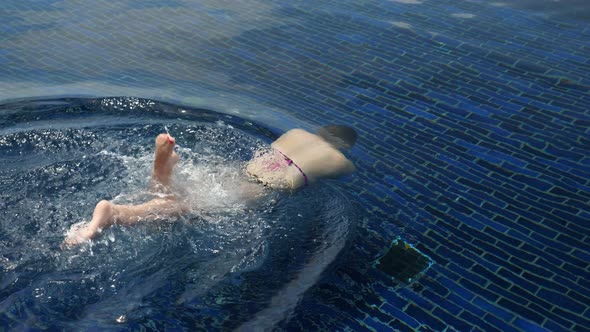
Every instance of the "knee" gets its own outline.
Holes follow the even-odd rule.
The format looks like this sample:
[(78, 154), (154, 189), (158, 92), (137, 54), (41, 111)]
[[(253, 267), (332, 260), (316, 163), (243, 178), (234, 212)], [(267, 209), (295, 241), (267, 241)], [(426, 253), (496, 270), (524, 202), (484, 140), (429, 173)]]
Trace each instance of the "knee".
[(111, 212), (112, 208), (112, 203), (106, 200), (100, 200), (102, 201), (98, 202), (95, 208), (95, 211), (106, 212), (108, 213)]

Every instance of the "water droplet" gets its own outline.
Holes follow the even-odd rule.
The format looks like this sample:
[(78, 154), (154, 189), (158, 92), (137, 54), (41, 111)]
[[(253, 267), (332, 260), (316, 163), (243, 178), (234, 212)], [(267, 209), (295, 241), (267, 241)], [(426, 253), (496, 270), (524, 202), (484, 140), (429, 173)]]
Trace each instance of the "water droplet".
[(33, 292), (33, 296), (37, 298), (41, 297), (45, 295), (45, 289), (43, 288), (36, 288)]

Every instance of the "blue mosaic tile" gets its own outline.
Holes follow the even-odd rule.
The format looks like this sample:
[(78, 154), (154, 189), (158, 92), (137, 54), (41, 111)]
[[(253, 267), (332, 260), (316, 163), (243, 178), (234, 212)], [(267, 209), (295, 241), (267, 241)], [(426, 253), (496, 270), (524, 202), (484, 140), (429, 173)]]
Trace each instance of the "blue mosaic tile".
[(419, 321), (414, 317), (399, 309), (386, 303), (384, 304), (383, 304), (382, 308), (388, 312), (390, 312), (393, 316), (398, 318), (399, 319), (404, 323), (414, 329), (418, 328), (420, 325)]
[(519, 318), (518, 317), (515, 321), (515, 325), (526, 331), (547, 331), (546, 329), (536, 324), (534, 324), (526, 320)]
[(397, 331), (403, 331), (412, 332), (416, 330), (414, 329), (407, 325), (403, 322), (397, 319), (390, 321), (388, 325), (390, 326), (389, 327)]
[(581, 313), (588, 308), (583, 304), (565, 297), (564, 294), (557, 293), (553, 291), (545, 289), (540, 289), (538, 293), (539, 297), (543, 298), (549, 302), (562, 307), (567, 308), (571, 311), (578, 313)]
[(410, 301), (415, 303), (422, 308), (431, 311), (434, 307), (434, 305), (424, 298), (410, 290), (406, 289), (400, 289), (399, 294), (406, 298)]
[(415, 318), (419, 321), (436, 330), (441, 330), (446, 326), (443, 322), (431, 315), (426, 311), (419, 307), (411, 303), (405, 310), (405, 312)]
[(578, 315), (574, 314), (572, 314), (569, 310), (560, 308), (553, 308), (552, 311), (555, 314), (559, 316), (569, 320), (575, 323), (576, 325), (577, 326), (572, 329), (576, 331), (576, 327), (585, 327), (590, 326), (590, 320), (584, 318)]
[(530, 278), (522, 278), (506, 269), (500, 269), (498, 272), (499, 275), (527, 290), (528, 291), (533, 294), (536, 292), (539, 287), (534, 283), (530, 282)]
[(390, 327), (382, 322), (376, 319), (371, 317), (367, 317), (361, 322), (371, 329), (377, 331), (390, 331)]
[(488, 286), (489, 287), (482, 287), (469, 280), (465, 279), (460, 279), (459, 282), (460, 284), (474, 293), (490, 301), (496, 301), (499, 297), (498, 292), (496, 291), (490, 290), (492, 289), (494, 285), (493, 284)]
[(571, 331), (567, 328), (565, 328), (560, 325), (556, 324), (555, 322), (549, 321), (544, 324), (544, 326), (550, 331)]
[(487, 322), (496, 327), (501, 331), (513, 331), (515, 332), (520, 330), (494, 316), (489, 314), (486, 314), (483, 319)]
[[(471, 322), (475, 326), (481, 327), (485, 331), (508, 331), (511, 329), (510, 325), (504, 323), (498, 319), (493, 316), (489, 315), (481, 316), (477, 316), (467, 311), (463, 311), (459, 316), (466, 321)], [(486, 323), (486, 319), (488, 316), (491, 317), (491, 324)], [(516, 329), (512, 329), (512, 331), (517, 331)], [(499, 324), (494, 324), (497, 322)]]
[(471, 300), (474, 296), (470, 291), (463, 287), (457, 284), (453, 281), (450, 279), (443, 277), (439, 277), (437, 280), (448, 289), (450, 290), (461, 297), (467, 300)]
[(441, 319), (447, 324), (452, 327), (460, 331), (465, 331), (469, 329), (470, 328), (470, 324), (466, 322), (454, 315), (452, 315), (445, 311), (439, 308), (437, 308), (431, 312), (437, 317)]
[(551, 326), (550, 330), (570, 330), (574, 323), (568, 320), (561, 316), (555, 315), (554, 313), (550, 312), (551, 308), (550, 306), (544, 306), (538, 305), (534, 303), (529, 304), (529, 308), (545, 316), (547, 319), (543, 325), (544, 327), (548, 328)]

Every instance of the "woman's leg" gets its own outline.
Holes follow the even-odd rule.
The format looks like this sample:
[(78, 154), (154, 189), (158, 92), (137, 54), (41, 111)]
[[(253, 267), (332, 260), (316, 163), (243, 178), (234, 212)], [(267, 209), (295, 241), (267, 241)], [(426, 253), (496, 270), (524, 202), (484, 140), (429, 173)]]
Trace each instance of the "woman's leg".
[(97, 236), (104, 229), (116, 224), (127, 226), (143, 221), (148, 221), (166, 217), (177, 216), (186, 210), (173, 198), (156, 198), (145, 203), (137, 205), (118, 205), (104, 200), (98, 203), (94, 210), (92, 220), (85, 224), (72, 226), (64, 241), (64, 245), (75, 245), (89, 240)]
[[(176, 202), (175, 196), (168, 198), (157, 198), (145, 203), (137, 205), (117, 205), (105, 200), (99, 202), (94, 209), (92, 220), (85, 224), (76, 224), (71, 227), (64, 241), (64, 245), (74, 245), (84, 242), (97, 236), (101, 230), (109, 227), (115, 223), (123, 225), (131, 225), (143, 220), (151, 220), (161, 217), (176, 215), (181, 213), (185, 210)], [(170, 184), (173, 169), (179, 158), (174, 150), (175, 142), (174, 138), (167, 134), (159, 134), (155, 141), (155, 156), (153, 172), (153, 179), (162, 185), (167, 186)]]
[(67, 234), (63, 244), (68, 245), (75, 245), (86, 241), (93, 238), (104, 228), (108, 227), (112, 224), (113, 216), (113, 204), (105, 200), (103, 200), (97, 204), (94, 210), (92, 220), (85, 224), (73, 224)]
[(149, 221), (164, 217), (178, 216), (186, 211), (181, 204), (177, 202), (173, 196), (169, 198), (159, 198), (153, 199), (145, 203), (137, 205), (112, 205), (112, 219), (114, 223), (127, 226), (143, 221)]

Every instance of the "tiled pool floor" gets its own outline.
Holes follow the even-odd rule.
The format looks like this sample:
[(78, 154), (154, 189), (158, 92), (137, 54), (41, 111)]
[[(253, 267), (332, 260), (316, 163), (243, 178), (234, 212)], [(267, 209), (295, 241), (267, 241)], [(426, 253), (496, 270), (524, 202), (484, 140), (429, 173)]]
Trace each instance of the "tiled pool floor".
[[(290, 320), (279, 326), (288, 330), (379, 330), (538, 331), (590, 331), (590, 25), (586, 22), (553, 17), (488, 1), (228, 1), (25, 1), (7, 0), (0, 4), (0, 100), (46, 96), (137, 96), (211, 109), (258, 121), (279, 132), (295, 126), (308, 128), (327, 123), (347, 123), (359, 130), (360, 140), (352, 153), (359, 172), (346, 183), (367, 217), (357, 223), (357, 233), (332, 270), (306, 294)], [(373, 265), (399, 235), (435, 262), (416, 282), (398, 285)]]

